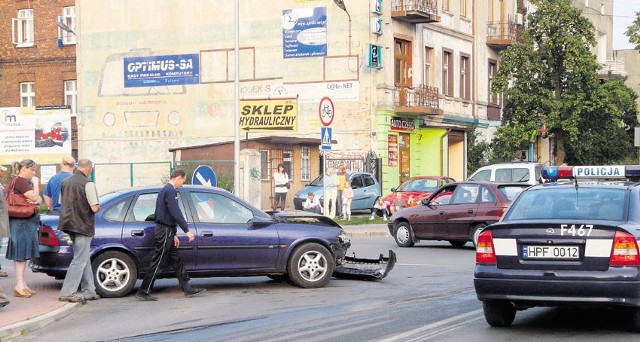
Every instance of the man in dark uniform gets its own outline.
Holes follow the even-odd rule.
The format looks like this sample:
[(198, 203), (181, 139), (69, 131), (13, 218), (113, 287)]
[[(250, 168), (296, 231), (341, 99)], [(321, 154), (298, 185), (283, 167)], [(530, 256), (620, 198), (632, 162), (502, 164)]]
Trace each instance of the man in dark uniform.
[(178, 224), (186, 234), (189, 242), (193, 241), (196, 237), (189, 230), (178, 204), (178, 194), (177, 190), (183, 185), (186, 179), (186, 175), (183, 170), (177, 169), (171, 173), (169, 183), (165, 185), (159, 193), (156, 201), (155, 220), (156, 225), (154, 234), (155, 244), (154, 254), (149, 267), (146, 271), (142, 285), (135, 295), (138, 299), (149, 301), (154, 301), (158, 299), (150, 295), (150, 293), (157, 275), (161, 271), (161, 267), (168, 261), (172, 264), (180, 284), (186, 296), (189, 297), (196, 295), (205, 291), (205, 289), (194, 288), (189, 285), (189, 278), (185, 270), (183, 262), (178, 252), (179, 240), (176, 234)]

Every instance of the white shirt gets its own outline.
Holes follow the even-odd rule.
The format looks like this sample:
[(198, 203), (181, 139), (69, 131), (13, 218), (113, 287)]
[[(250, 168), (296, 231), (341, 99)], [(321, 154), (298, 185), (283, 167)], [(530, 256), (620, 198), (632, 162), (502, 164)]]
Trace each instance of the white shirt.
[(274, 172), (273, 177), (275, 185), (275, 193), (285, 193), (289, 191), (286, 187), (286, 183), (290, 182), (288, 176), (285, 172), (281, 173), (277, 172)]

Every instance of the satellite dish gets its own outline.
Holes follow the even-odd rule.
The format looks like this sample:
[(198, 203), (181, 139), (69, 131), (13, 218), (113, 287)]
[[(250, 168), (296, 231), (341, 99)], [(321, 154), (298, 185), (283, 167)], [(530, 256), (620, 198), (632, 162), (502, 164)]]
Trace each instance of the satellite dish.
[(69, 27), (67, 25), (60, 21), (56, 21), (57, 26), (59, 27), (63, 30), (67, 32), (69, 32), (76, 36), (75, 32)]

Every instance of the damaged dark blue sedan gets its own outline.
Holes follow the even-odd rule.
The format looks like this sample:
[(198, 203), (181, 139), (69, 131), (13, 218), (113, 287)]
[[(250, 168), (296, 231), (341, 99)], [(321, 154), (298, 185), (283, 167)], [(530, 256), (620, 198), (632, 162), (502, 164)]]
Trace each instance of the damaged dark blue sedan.
[[(328, 217), (305, 212), (265, 213), (226, 191), (218, 188), (199, 186), (184, 186), (178, 190), (180, 207), (196, 239), (189, 243), (186, 235), (178, 229), (179, 249), (190, 277), (245, 276), (266, 276), (275, 280), (285, 280), (304, 288), (316, 288), (325, 286), (331, 277), (373, 280), (384, 278), (393, 267), (396, 256), (390, 251), (389, 257), (374, 259), (360, 259), (345, 256), (351, 242), (341, 227)], [(97, 291), (102, 297), (120, 297), (132, 292), (137, 279), (142, 279), (153, 254), (153, 238), (155, 202), (161, 186), (121, 190), (100, 197), (101, 209), (96, 215), (96, 234), (92, 242), (91, 259)], [(40, 256), (29, 264), (34, 272), (42, 272), (57, 278), (63, 278), (74, 254), (68, 234), (57, 230), (58, 215), (43, 215), (40, 226)], [(174, 277), (173, 270), (164, 271), (158, 278)]]

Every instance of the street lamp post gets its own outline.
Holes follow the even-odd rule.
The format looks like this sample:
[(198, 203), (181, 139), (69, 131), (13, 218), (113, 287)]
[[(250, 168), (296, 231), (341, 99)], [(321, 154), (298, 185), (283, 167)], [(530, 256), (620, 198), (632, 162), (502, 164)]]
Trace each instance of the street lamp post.
[(239, 119), (239, 49), (239, 0), (235, 0), (234, 12), (235, 20), (235, 54), (234, 59), (235, 63), (234, 84), (234, 194), (240, 197), (240, 172), (239, 168), (240, 148), (240, 142), (239, 138), (240, 134)]

